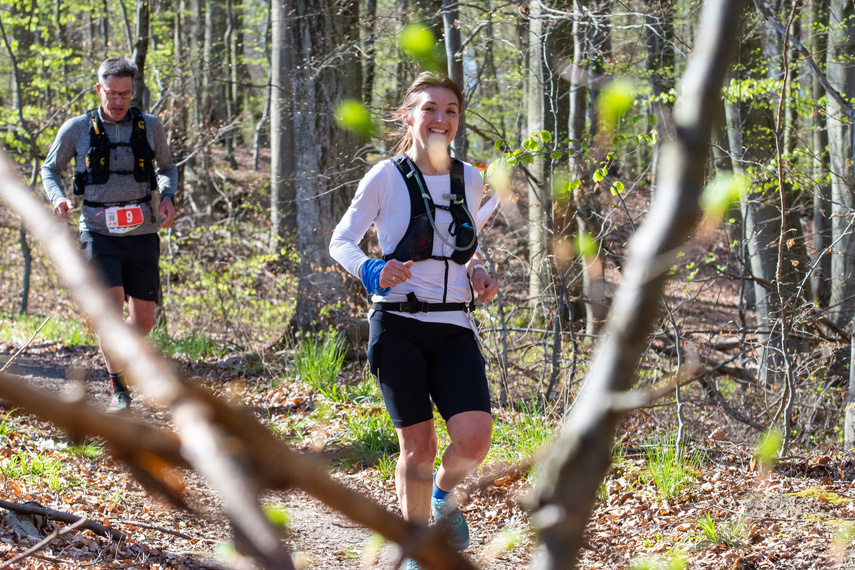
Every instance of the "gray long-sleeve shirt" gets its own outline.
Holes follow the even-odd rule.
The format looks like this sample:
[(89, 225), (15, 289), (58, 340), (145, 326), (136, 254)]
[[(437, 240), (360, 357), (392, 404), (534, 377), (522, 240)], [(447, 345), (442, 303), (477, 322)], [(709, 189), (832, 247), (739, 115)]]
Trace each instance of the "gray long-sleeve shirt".
[[(46, 195), (54, 207), (63, 199), (68, 197), (62, 186), (63, 171), (74, 157), (77, 172), (85, 171), (86, 155), (90, 147), (90, 122), (85, 114), (70, 119), (62, 125), (41, 169), (41, 174)], [(155, 115), (143, 114), (147, 139), (154, 152), (158, 187), (161, 195), (174, 194), (178, 179), (178, 171), (172, 160), (164, 128), (160, 120)], [(91, 184), (86, 186), (84, 198), (88, 201), (97, 203), (130, 201), (145, 198), (150, 192), (148, 182), (137, 182), (132, 174), (111, 173), (106, 184)], [(79, 230), (105, 234), (109, 233), (106, 225), (104, 208), (82, 205)], [(129, 142), (133, 130), (130, 110), (120, 122), (105, 120), (99, 107), (98, 112), (111, 143)], [(133, 150), (128, 144), (111, 149), (110, 170), (132, 172), (134, 164)], [(152, 202), (141, 204), (143, 223), (124, 235), (137, 235), (157, 232), (159, 225), (157, 221)]]

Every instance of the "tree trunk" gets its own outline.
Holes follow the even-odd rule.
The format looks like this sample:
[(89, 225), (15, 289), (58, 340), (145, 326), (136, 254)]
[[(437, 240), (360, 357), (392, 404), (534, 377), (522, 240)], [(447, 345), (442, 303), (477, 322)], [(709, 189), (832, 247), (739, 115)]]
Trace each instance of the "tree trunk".
[[(581, 182), (574, 194), (574, 204), (576, 209), (577, 235), (587, 233), (594, 237), (600, 235), (596, 189), (591, 187), (590, 181), (585, 174), (589, 167), (583, 148), (583, 143), (587, 137), (586, 118), (589, 75), (585, 68), (589, 56), (586, 29), (578, 0), (574, 2), (573, 39), (573, 65), (570, 72), (568, 135), (570, 139), (571, 156), (569, 158), (570, 177)], [(590, 335), (598, 334), (607, 316), (604, 281), (604, 266), (598, 256), (587, 255), (582, 261), (583, 281), (583, 296), (586, 300), (585, 309), (586, 333)]]
[(664, 2), (648, 1), (647, 11), (646, 42), (647, 47), (646, 60), (646, 67), (650, 77), (650, 84), (653, 96), (651, 113), (657, 118), (657, 127), (658, 136), (653, 151), (651, 174), (652, 186), (655, 192), (659, 164), (660, 150), (662, 144), (673, 137), (673, 130), (671, 126), (672, 105), (661, 98), (675, 87), (672, 73), (676, 73), (673, 46), (674, 31), (673, 26), (673, 6), (669, 0)]
[[(324, 327), (321, 318), (322, 309), (337, 306), (348, 297), (344, 274), (328, 253), (329, 240), (334, 229), (349, 205), (354, 189), (351, 182), (359, 177), (363, 167), (354, 161), (359, 145), (358, 135), (339, 129), (334, 114), (335, 106), (343, 99), (361, 99), (361, 67), (354, 48), (342, 50), (342, 43), (357, 41), (358, 35), (358, 6), (356, 1), (328, 0), (294, 0), (295, 9), (293, 53), (296, 61), (293, 92), (301, 94), (295, 102), (295, 139), (312, 143), (301, 146), (296, 158), (297, 218), (297, 243), (300, 254), (298, 293), (294, 323), (301, 330), (317, 331)], [(325, 61), (332, 52), (337, 52), (339, 57), (318, 69), (317, 62)]]
[(148, 0), (137, 0), (136, 25), (136, 33), (137, 37), (134, 46), (134, 50), (132, 58), (138, 69), (133, 81), (134, 91), (131, 104), (141, 110), (146, 110), (146, 102), (145, 65), (149, 41), (149, 25), (150, 17)]
[(364, 20), (363, 35), (363, 49), (365, 53), (362, 90), (364, 103), (370, 107), (373, 101), (373, 96), (376, 64), (375, 59), (377, 38), (376, 25), (377, 0), (366, 0), (365, 15), (362, 19)]
[(296, 153), (294, 119), (294, 98), (293, 77), (294, 71), (293, 48), (294, 42), (291, 16), (293, 15), (294, 5), (292, 1), (274, 0), (271, 8), (272, 25), (271, 100), (270, 122), (271, 140), (271, 224), (273, 233), (271, 243), (274, 252), (279, 251), (283, 242), (291, 239), (297, 231), (297, 218), (296, 195), (294, 180), (296, 169)]
[[(812, 260), (817, 266), (811, 276), (811, 288), (814, 303), (821, 308), (828, 307), (830, 296), (831, 257), (828, 253), (822, 254), (831, 244), (831, 187), (824, 181), (825, 167), (828, 162), (828, 134), (822, 114), (817, 110), (810, 116), (810, 126), (812, 134), (811, 142), (812, 154), (814, 158), (812, 177), (815, 182), (813, 197), (813, 222), (812, 247), (815, 256), (822, 256), (817, 260)], [(809, 36), (807, 43), (819, 65), (822, 61), (817, 56), (825, 52), (827, 44), (825, 35), (816, 31), (828, 20), (827, 0), (811, 0), (810, 5), (811, 25), (805, 27)], [(824, 89), (816, 75), (811, 75), (811, 99), (818, 103), (825, 94)]]
[[(530, 266), (529, 287), (529, 304), (534, 309), (544, 301), (541, 297), (549, 282), (548, 250), (546, 224), (549, 204), (548, 192), (545, 176), (546, 171), (543, 158), (537, 158), (528, 167), (529, 174), (528, 197), (529, 262)], [(544, 41), (542, 13), (543, 5), (542, 0), (532, 0), (529, 5), (529, 34), (527, 90), (528, 110), (528, 134), (535, 133), (539, 135), (545, 126), (544, 63), (543, 59)]]
[[(852, 120), (834, 99), (829, 96), (826, 107), (831, 175), (832, 215), (831, 223), (833, 247), (831, 253), (831, 288), (829, 308), (829, 317), (836, 326), (843, 328), (849, 326), (855, 307), (855, 301), (852, 297), (855, 292), (855, 234), (850, 226), (853, 220), (850, 214), (855, 206), (855, 180), (853, 176), (853, 129)], [(851, 62), (855, 54), (855, 4), (850, 0), (830, 0), (828, 33), (827, 78), (830, 84), (845, 97), (855, 96), (855, 65)]]
[[(447, 59), (448, 75), (461, 89), (465, 89), (461, 48), (461, 39), (458, 21), (459, 16), (457, 0), (443, 0), (442, 5), (444, 28), (445, 44)], [(465, 111), (461, 110), (459, 117), (459, 126), (454, 140), (452, 144), (452, 149), (455, 157), (460, 160), (465, 161), (467, 157)]]
[[(844, 451), (847, 451), (855, 447), (855, 367), (850, 366), (848, 391), (846, 401), (846, 407), (844, 423)], [(850, 362), (855, 362), (855, 335), (852, 335), (850, 342)]]

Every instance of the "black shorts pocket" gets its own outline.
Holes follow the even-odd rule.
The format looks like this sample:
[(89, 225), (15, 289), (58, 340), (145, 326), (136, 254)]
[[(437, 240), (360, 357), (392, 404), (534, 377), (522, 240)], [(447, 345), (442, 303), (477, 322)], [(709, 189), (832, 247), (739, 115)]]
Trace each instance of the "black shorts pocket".
[(370, 315), (369, 322), (369, 340), (367, 350), (367, 356), (371, 373), (377, 378), (379, 367), (381, 363), (381, 352), (384, 333), (387, 329), (387, 325), (384, 321), (385, 314), (378, 311)]

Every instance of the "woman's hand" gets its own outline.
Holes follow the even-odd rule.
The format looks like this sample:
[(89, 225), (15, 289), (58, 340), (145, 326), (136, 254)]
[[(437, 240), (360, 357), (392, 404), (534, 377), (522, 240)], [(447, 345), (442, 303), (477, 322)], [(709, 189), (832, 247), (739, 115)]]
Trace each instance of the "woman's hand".
[(402, 262), (395, 260), (389, 260), (380, 272), (379, 286), (383, 288), (394, 287), (413, 277), (410, 269), (413, 264), (412, 260)]
[(470, 280), (475, 291), (478, 295), (479, 301), (483, 303), (489, 302), (498, 292), (499, 284), (497, 280), (489, 275), (487, 271), (483, 266), (477, 265), (470, 273)]

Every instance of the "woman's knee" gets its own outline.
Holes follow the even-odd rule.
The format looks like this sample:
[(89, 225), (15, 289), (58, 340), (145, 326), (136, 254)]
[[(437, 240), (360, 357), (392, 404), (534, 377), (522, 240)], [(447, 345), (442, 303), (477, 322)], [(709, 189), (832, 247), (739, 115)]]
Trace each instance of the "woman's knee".
[(469, 412), (451, 418), (448, 423), (451, 441), (457, 454), (463, 457), (475, 460), (479, 462), (485, 458), (491, 446), (492, 432), (492, 419), (489, 414), (482, 412)]
[(398, 430), (398, 435), (400, 447), (400, 457), (403, 462), (409, 465), (416, 465), (429, 464), (432, 466), (438, 451), (438, 440), (433, 426), (433, 422), (430, 422), (430, 427), (419, 424)]

